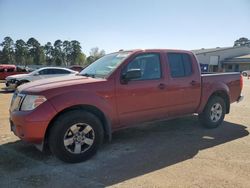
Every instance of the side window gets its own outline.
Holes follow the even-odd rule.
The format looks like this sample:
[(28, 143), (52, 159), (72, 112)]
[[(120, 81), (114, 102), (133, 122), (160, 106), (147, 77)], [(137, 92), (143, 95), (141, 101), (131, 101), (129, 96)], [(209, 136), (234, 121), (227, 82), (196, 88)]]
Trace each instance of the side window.
[(44, 69), (40, 71), (39, 72), (40, 75), (45, 75), (60, 74), (69, 74), (70, 72), (66, 70), (60, 69), (53, 69), (49, 68), (51, 69)]
[(142, 73), (142, 77), (139, 79), (135, 79), (138, 80), (147, 80), (160, 79), (161, 77), (161, 70), (160, 59), (160, 55), (156, 53), (147, 53), (149, 54), (145, 54), (139, 55), (128, 64), (126, 69), (124, 70), (127, 71), (133, 69), (140, 69)]
[(69, 74), (70, 72), (66, 70), (60, 69), (53, 69), (53, 74)]
[(172, 77), (174, 78), (190, 76), (192, 73), (192, 63), (189, 55), (188, 54), (174, 53), (168, 53), (167, 55), (170, 68), (171, 74)]
[(44, 69), (40, 71), (39, 70), (39, 75), (45, 75), (49, 74), (49, 69)]

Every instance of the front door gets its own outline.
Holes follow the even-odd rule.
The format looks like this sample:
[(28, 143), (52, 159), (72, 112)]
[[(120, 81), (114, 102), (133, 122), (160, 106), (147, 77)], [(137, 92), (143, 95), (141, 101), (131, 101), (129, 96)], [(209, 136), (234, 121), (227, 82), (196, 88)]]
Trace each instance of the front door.
[(126, 74), (127, 71), (133, 69), (140, 69), (142, 74), (141, 78), (129, 81), (125, 84), (121, 83), (122, 82), (117, 83), (116, 93), (117, 101), (117, 109), (121, 125), (125, 125), (158, 119), (164, 117), (162, 116), (167, 116), (165, 107), (164, 100), (166, 101), (165, 94), (165, 85), (166, 85), (162, 69), (161, 58), (160, 54), (156, 53), (145, 53), (136, 56), (132, 61), (128, 63), (126, 67), (122, 70), (121, 74)]

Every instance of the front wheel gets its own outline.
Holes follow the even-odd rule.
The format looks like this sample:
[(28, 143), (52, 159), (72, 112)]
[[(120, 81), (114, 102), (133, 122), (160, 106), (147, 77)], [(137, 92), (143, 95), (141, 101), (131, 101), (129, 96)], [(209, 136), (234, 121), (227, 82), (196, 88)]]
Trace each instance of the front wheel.
[(224, 119), (226, 111), (226, 107), (224, 99), (218, 96), (215, 96), (210, 99), (209, 100), (205, 108), (201, 114), (199, 114), (199, 119), (203, 125), (207, 128), (215, 128), (219, 126), (222, 122)]
[(103, 138), (103, 130), (102, 125), (100, 121), (96, 116), (91, 113), (84, 111), (78, 110), (74, 110), (65, 113), (57, 118), (50, 132), (49, 137), (49, 146), (52, 153), (58, 158), (65, 162), (74, 163), (85, 161), (95, 154), (99, 146), (102, 142)]

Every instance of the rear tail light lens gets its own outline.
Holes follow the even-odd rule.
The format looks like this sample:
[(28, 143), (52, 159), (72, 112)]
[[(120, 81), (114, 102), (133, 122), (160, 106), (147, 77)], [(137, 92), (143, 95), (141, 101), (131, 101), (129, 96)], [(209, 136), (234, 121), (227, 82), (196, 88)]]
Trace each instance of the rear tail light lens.
[(240, 75), (240, 88), (242, 91), (243, 87), (243, 77), (244, 76)]

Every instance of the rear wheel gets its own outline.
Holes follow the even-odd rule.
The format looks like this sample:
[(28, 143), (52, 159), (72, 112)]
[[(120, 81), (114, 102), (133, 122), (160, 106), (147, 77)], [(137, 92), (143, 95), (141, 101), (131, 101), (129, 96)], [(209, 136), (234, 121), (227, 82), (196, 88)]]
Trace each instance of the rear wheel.
[(199, 119), (204, 126), (208, 128), (215, 128), (219, 126), (222, 122), (224, 119), (226, 111), (226, 107), (224, 99), (218, 96), (215, 96), (210, 99), (209, 100), (205, 108), (201, 114), (199, 114)]
[(248, 73), (244, 72), (241, 74), (246, 77), (248, 75), (246, 74)]
[(99, 146), (102, 142), (103, 138), (103, 130), (102, 125), (100, 121), (96, 116), (91, 113), (84, 111), (79, 110), (70, 111), (65, 113), (58, 118), (54, 123), (49, 135), (49, 146), (52, 152), (55, 156), (63, 161), (71, 163), (75, 163), (84, 161), (88, 159), (95, 154)]

